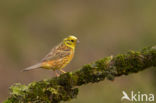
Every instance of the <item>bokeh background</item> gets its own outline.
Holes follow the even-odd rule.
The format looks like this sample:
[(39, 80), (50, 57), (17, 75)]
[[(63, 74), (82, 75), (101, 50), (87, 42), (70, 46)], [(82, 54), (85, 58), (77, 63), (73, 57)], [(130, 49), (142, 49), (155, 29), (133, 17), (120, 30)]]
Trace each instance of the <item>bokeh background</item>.
[[(52, 71), (42, 70), (38, 70), (27, 72), (21, 72), (22, 69), (36, 63), (49, 52), (51, 48), (59, 43), (66, 36), (73, 34), (79, 38), (80, 42), (77, 47), (75, 57), (71, 63), (64, 69), (67, 71), (75, 71), (85, 64), (89, 63), (106, 56), (115, 55), (119, 53), (125, 53), (129, 50), (139, 50), (144, 47), (156, 45), (156, 0), (63, 0), (1, 0), (0, 3), (0, 103), (9, 96), (9, 86), (17, 82), (27, 84), (32, 81), (37, 81), (55, 76), (55, 75)], [(141, 93), (151, 93), (156, 94), (156, 70), (152, 68), (138, 73), (116, 78), (113, 82), (106, 80), (100, 83), (84, 85), (80, 87), (80, 91), (77, 99), (72, 100), (68, 103), (120, 103), (123, 89), (130, 94), (130, 91), (141, 91)]]

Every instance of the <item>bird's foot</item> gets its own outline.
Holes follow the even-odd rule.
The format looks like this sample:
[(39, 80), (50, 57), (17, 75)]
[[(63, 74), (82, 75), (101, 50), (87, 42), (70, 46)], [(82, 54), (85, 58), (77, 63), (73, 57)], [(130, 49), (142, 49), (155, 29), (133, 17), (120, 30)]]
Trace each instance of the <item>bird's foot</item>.
[(60, 70), (62, 73), (66, 73), (64, 70), (60, 69)]
[(55, 71), (56, 76), (59, 77), (60, 75)]

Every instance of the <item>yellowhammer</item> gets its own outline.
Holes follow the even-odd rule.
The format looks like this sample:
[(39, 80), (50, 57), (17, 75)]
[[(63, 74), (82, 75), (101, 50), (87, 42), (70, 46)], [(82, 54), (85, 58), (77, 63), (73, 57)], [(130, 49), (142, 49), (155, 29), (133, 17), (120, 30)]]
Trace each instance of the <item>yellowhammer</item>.
[(76, 44), (78, 41), (77, 37), (73, 36), (69, 36), (66, 38), (64, 38), (62, 42), (51, 50), (49, 54), (48, 52), (48, 55), (47, 55), (41, 60), (42, 61), (32, 66), (25, 69), (23, 70), (26, 71), (27, 71), (39, 68), (48, 69), (55, 71), (56, 75), (56, 76), (60, 76), (59, 75), (56, 71), (57, 70), (61, 71), (61, 72), (65, 73), (66, 72), (62, 70), (72, 59), (73, 58)]

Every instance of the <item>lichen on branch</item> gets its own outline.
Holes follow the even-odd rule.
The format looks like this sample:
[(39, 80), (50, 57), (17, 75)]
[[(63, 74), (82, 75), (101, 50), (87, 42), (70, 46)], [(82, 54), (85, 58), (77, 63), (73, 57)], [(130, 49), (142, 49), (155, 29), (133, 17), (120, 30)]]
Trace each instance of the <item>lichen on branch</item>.
[(61, 101), (68, 101), (72, 99), (77, 97), (78, 93), (78, 86), (84, 85), (85, 84), (98, 82), (103, 80), (106, 78), (109, 80), (114, 80), (114, 78), (123, 75), (127, 75), (131, 73), (136, 73), (145, 69), (156, 66), (156, 47), (149, 47), (139, 51), (132, 51), (132, 50), (125, 54), (120, 54), (116, 56), (105, 57), (105, 58), (98, 60), (93, 63), (85, 65), (81, 68), (75, 72), (70, 72), (63, 74), (58, 77), (55, 77), (50, 79), (42, 80), (37, 82), (33, 82), (27, 85), (23, 85), (19, 83), (16, 83), (10, 87), (10, 97), (3, 103), (58, 103)]

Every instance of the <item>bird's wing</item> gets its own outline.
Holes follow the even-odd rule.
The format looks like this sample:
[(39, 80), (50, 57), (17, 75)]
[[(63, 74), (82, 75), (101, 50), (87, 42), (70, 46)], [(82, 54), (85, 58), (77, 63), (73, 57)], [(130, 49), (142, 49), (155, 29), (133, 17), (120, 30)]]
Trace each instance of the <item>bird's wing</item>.
[(46, 61), (59, 59), (64, 57), (70, 55), (71, 52), (69, 51), (57, 50), (57, 48), (53, 48), (41, 61), (42, 62)]

